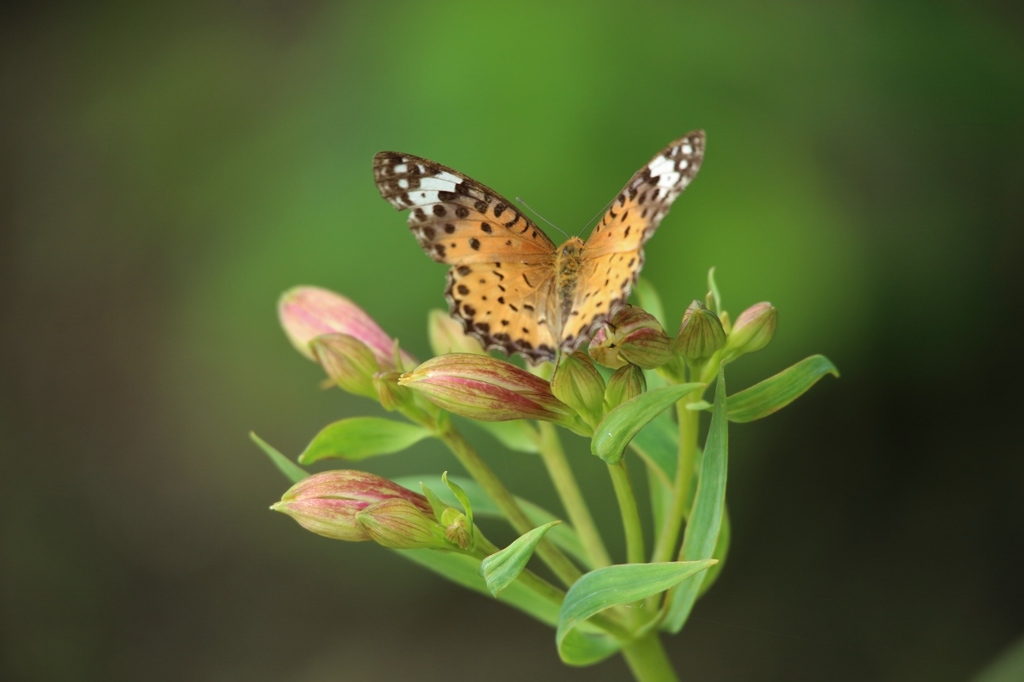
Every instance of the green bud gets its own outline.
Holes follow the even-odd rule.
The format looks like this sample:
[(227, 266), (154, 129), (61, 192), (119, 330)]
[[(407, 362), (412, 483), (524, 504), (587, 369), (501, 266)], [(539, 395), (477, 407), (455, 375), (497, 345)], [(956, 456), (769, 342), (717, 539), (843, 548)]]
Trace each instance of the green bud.
[(426, 361), (414, 370), (401, 376), (398, 383), (417, 392), (436, 405), (455, 414), (483, 421), (504, 421), (516, 419), (538, 419), (572, 424), (579, 418), (572, 409), (553, 395), (547, 382), (511, 364), (487, 355), (458, 353), (445, 355)]
[(604, 399), (605, 410), (610, 410), (635, 397), (646, 391), (646, 379), (642, 369), (636, 365), (628, 364), (613, 373), (609, 380)]
[(700, 301), (694, 300), (684, 313), (678, 335), (674, 344), (675, 352), (692, 361), (707, 359), (725, 345), (726, 339), (726, 334), (718, 317)]
[(588, 347), (588, 353), (595, 362), (607, 368), (616, 369), (623, 367), (629, 363), (619, 355), (618, 341), (606, 327), (601, 327), (593, 334)]
[(354, 337), (347, 334), (336, 333), (322, 335), (315, 338), (309, 344), (314, 357), (324, 369), (332, 381), (342, 389), (352, 394), (375, 398), (377, 394), (373, 381), (374, 374), (380, 371), (378, 361), (370, 349), (363, 343)]
[(451, 317), (448, 313), (437, 309), (430, 311), (428, 318), (428, 332), (430, 345), (435, 355), (442, 355), (452, 353), (464, 353), (487, 354), (478, 340), (466, 334), (462, 325)]
[(333, 470), (312, 475), (295, 484), (283, 496), (281, 501), (271, 506), (273, 510), (289, 515), (306, 529), (325, 537), (347, 541), (366, 541), (372, 538), (356, 520), (356, 515), (370, 506), (381, 501), (395, 499), (401, 500), (411, 505), (423, 514), (432, 514), (431, 506), (425, 497), (388, 480), (369, 473), (352, 470)]
[(551, 389), (554, 396), (574, 409), (592, 426), (596, 426), (603, 415), (603, 405), (605, 386), (603, 379), (590, 358), (584, 353), (578, 351), (571, 354), (562, 355), (551, 381)]
[(448, 507), (443, 513), (441, 517), (441, 525), (444, 527), (446, 539), (451, 543), (457, 545), (460, 549), (467, 550), (471, 548), (473, 544), (473, 527), (466, 515), (453, 508)]
[(772, 339), (775, 333), (777, 322), (777, 310), (766, 301), (752, 306), (739, 315), (728, 336), (722, 358), (723, 363), (730, 362), (745, 354), (755, 352), (765, 347)]
[(360, 526), (371, 539), (383, 546), (395, 549), (417, 549), (422, 548), (445, 549), (455, 549), (453, 545), (447, 541), (444, 528), (432, 516), (427, 514), (418, 506), (405, 499), (387, 499), (371, 505), (356, 514), (356, 519)]
[(375, 393), (384, 408), (389, 411), (412, 407), (414, 400), (412, 392), (408, 389), (400, 385), (398, 380), (401, 375), (397, 372), (379, 372), (372, 377), (372, 381), (375, 388)]

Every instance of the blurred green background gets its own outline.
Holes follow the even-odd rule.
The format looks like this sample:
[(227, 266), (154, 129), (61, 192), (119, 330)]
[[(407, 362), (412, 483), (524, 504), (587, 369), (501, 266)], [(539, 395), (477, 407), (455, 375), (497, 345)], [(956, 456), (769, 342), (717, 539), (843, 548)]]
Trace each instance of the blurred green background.
[[(687, 680), (966, 680), (1024, 632), (1024, 473), (1019, 322), (1024, 251), (1024, 14), (1017, 3), (884, 2), (788, 3), (409, 2), (341, 3), (262, 1), (5, 5), (0, 23), (0, 500), (0, 677), (12, 680), (619, 680), (627, 671), (618, 659), (584, 671), (561, 668), (550, 630), (513, 611), (457, 589), (377, 546), (329, 542), (266, 510), (286, 485), (245, 435), (251, 429), (292, 455), (323, 425), (342, 416), (375, 413), (369, 402), (317, 389), (320, 371), (293, 351), (276, 325), (275, 298), (295, 284), (320, 284), (353, 297), (420, 359), (426, 357), (425, 312), (443, 305), (444, 268), (430, 261), (372, 184), (371, 157), (382, 148), (406, 151), (448, 164), (531, 206), (574, 233), (666, 142), (696, 127), (708, 130), (704, 168), (650, 243), (645, 274), (659, 289), (673, 318), (705, 290), (705, 272), (713, 264), (729, 311), (770, 299), (780, 311), (780, 329), (771, 347), (736, 364), (729, 385), (739, 389), (813, 352), (827, 354), (844, 372), (770, 420), (733, 428), (730, 485), (734, 545), (725, 573), (669, 650)], [(489, 461), (513, 489), (553, 508), (557, 503), (536, 458), (503, 452), (475, 433)], [(622, 546), (613, 498), (601, 465), (570, 435), (573, 463), (617, 552)], [(386, 476), (459, 469), (438, 446), (425, 444), (363, 467)]]

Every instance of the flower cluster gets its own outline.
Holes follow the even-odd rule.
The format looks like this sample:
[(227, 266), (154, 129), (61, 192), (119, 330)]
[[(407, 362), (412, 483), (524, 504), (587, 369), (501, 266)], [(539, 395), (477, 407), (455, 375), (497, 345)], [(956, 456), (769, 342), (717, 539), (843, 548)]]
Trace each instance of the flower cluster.
[[(680, 630), (696, 598), (716, 577), (730, 542), (725, 507), (726, 425), (763, 418), (788, 404), (834, 368), (823, 356), (813, 356), (749, 388), (726, 396), (724, 366), (765, 347), (775, 334), (777, 313), (769, 303), (754, 304), (730, 322), (710, 275), (707, 301), (693, 301), (681, 316), (677, 332), (671, 336), (653, 312), (662, 310), (655, 294), (647, 294), (647, 309), (626, 304), (596, 332), (585, 350), (559, 354), (556, 363), (528, 369), (490, 355), (447, 314), (432, 311), (427, 325), (434, 357), (420, 363), (349, 298), (317, 287), (297, 287), (282, 294), (278, 309), (282, 327), (297, 351), (320, 366), (331, 384), (350, 394), (372, 399), (390, 414), (385, 417), (349, 417), (325, 426), (298, 458), (304, 466), (332, 457), (351, 462), (402, 450), (428, 437), (447, 447), (473, 479), (443, 480), (447, 503), (419, 480), (393, 480), (348, 468), (309, 474), (254, 437), (294, 484), (272, 507), (319, 536), (351, 542), (371, 541), (393, 550), (423, 550), (418, 559), (460, 584), (468, 585), (464, 561), (475, 561), (482, 584), (494, 596), (516, 582), (522, 591), (505, 593), (505, 600), (543, 619), (536, 600), (559, 607), (557, 642), (562, 659), (574, 665), (590, 665), (638, 638)], [(547, 535), (561, 521), (511, 493), (459, 430), (453, 415), (474, 421), (510, 449), (540, 454), (571, 523)], [(557, 426), (590, 439), (591, 451), (607, 465), (624, 524), (627, 563), (613, 564), (559, 441)], [(659, 496), (654, 549), (646, 551), (639, 509), (623, 457), (630, 445), (644, 460), (653, 494)], [(507, 521), (520, 536), (502, 550), (488, 541), (474, 522), (474, 507)], [(679, 428), (641, 439), (643, 429), (673, 405)], [(575, 633), (582, 602), (594, 602), (586, 638)], [(562, 586), (551, 584), (526, 566), (535, 555)], [(700, 414), (712, 412), (707, 444), (698, 446)], [(628, 606), (644, 599), (653, 608), (630, 612)], [(714, 405), (702, 398), (714, 383)]]
[[(680, 379), (685, 378), (682, 367), (689, 367), (689, 380), (707, 383), (723, 364), (765, 347), (775, 334), (776, 310), (768, 303), (759, 303), (742, 312), (731, 327), (727, 315), (720, 316), (696, 299), (684, 312), (676, 338), (671, 338), (654, 316), (639, 307), (627, 305), (593, 336), (587, 351), (562, 355), (549, 382), (511, 363), (485, 354), (479, 343), (462, 331), (461, 326), (439, 311), (431, 312), (428, 329), (432, 346), (439, 355), (420, 364), (385, 333), (373, 319), (349, 299), (318, 287), (298, 287), (283, 294), (278, 313), (289, 339), (301, 353), (318, 362), (336, 385), (353, 394), (378, 399), (388, 410), (401, 410), (421, 418), (433, 412), (428, 403), (442, 410), (476, 420), (494, 422), (527, 419), (553, 422), (588, 436), (607, 412), (642, 393), (647, 388), (642, 370), (660, 370)], [(596, 366), (616, 370), (606, 382)]]

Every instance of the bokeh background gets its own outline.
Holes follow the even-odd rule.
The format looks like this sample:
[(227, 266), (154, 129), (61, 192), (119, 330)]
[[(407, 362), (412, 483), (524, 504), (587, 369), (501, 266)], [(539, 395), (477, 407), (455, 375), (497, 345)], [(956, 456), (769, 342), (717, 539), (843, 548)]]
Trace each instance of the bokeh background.
[[(0, 29), (0, 594), (1, 678), (13, 680), (620, 680), (628, 674), (619, 659), (583, 671), (562, 668), (550, 631), (525, 616), (455, 587), (376, 546), (325, 541), (266, 509), (287, 486), (246, 436), (250, 428), (292, 455), (322, 426), (342, 416), (377, 413), (371, 403), (317, 388), (320, 372), (291, 349), (276, 324), (276, 296), (295, 284), (318, 284), (349, 294), (417, 356), (426, 358), (425, 312), (443, 305), (444, 268), (430, 261), (372, 185), (373, 153), (391, 148), (437, 159), (529, 204), (567, 231), (575, 232), (666, 142), (695, 127), (708, 130), (706, 164), (649, 246), (646, 272), (673, 318), (705, 290), (705, 272), (714, 264), (729, 311), (770, 299), (781, 313), (773, 345), (735, 365), (729, 384), (738, 389), (815, 352), (827, 354), (843, 371), (770, 420), (733, 428), (729, 496), (735, 536), (727, 569), (669, 650), (688, 680), (968, 680), (1024, 633), (1024, 472), (1019, 324), (1024, 250), (1024, 12), (1010, 2), (671, 3), (667, 2), (264, 2), (5, 4)], [(551, 507), (558, 505), (536, 458), (504, 452), (478, 433), (473, 437), (512, 489)], [(614, 501), (600, 464), (570, 435), (572, 460), (614, 548), (622, 546)], [(426, 443), (363, 467), (386, 476), (459, 469), (442, 449)]]

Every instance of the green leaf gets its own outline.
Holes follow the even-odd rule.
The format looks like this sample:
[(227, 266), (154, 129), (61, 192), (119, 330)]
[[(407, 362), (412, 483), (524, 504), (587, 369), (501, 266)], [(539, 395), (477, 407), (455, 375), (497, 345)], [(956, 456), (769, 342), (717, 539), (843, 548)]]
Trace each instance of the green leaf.
[[(424, 495), (427, 499), (431, 507), (436, 519), (440, 520), (447, 506), (426, 484), (421, 482), (420, 485)], [(406, 485), (402, 487), (412, 488), (410, 486)]]
[(703, 578), (700, 590), (697, 596), (700, 598), (703, 594), (707, 592), (717, 579), (725, 565), (731, 540), (731, 525), (727, 505), (723, 513), (722, 524), (712, 556), (712, 558), (719, 560), (712, 568), (711, 566)]
[(471, 528), (473, 524), (473, 505), (465, 491), (456, 483), (448, 478), (447, 472), (442, 473), (442, 480), (462, 506)]
[[(564, 644), (567, 635), (587, 619), (604, 610), (617, 605), (633, 603), (676, 586), (711, 566), (715, 560), (656, 563), (652, 564), (623, 564), (604, 567), (585, 574), (571, 586), (561, 607), (556, 635), (556, 642), (562, 662), (572, 665), (588, 665), (599, 660), (580, 659), (578, 653), (567, 649)], [(612, 641), (616, 645), (595, 646), (593, 651), (611, 655), (618, 647), (619, 643)], [(610, 636), (602, 636), (606, 640), (611, 640)], [(589, 639), (597, 639), (592, 634)]]
[[(450, 480), (456, 481), (466, 494), (472, 504), (476, 518), (489, 518), (505, 520), (504, 516), (476, 482), (471, 479), (452, 476)], [(566, 522), (554, 527), (548, 532), (546, 537), (584, 566), (591, 567), (586, 553), (583, 549), (575, 530)], [(423, 482), (429, 482), (432, 488), (440, 491), (437, 495), (446, 506), (457, 507), (459, 503), (453, 494), (447, 490), (437, 475), (424, 475), (422, 476), (405, 476), (392, 479), (396, 483), (410, 489), (416, 489)], [(533, 524), (540, 526), (558, 519), (555, 515), (527, 500), (517, 497), (516, 501)]]
[[(693, 505), (686, 528), (680, 557), (686, 561), (712, 558), (722, 524), (727, 477), (728, 451), (728, 421), (726, 417), (726, 388), (723, 368), (719, 370), (710, 426), (701, 462), (701, 468)], [(675, 634), (681, 629), (693, 606), (704, 577), (682, 584), (670, 594), (668, 611), (661, 627)]]
[(620, 405), (609, 412), (597, 426), (591, 444), (591, 452), (610, 464), (616, 464), (621, 460), (626, 446), (643, 428), (667, 408), (689, 393), (704, 388), (704, 383), (687, 383), (650, 390)]
[(666, 320), (663, 304), (659, 295), (651, 283), (645, 278), (641, 278), (633, 288), (633, 293), (636, 295), (639, 307), (655, 317), (665, 330), (669, 329)]
[(310, 464), (325, 458), (339, 458), (354, 461), (382, 454), (388, 454), (400, 451), (431, 435), (430, 431), (417, 425), (376, 417), (356, 417), (337, 421), (327, 426), (318, 433), (300, 456), (299, 461), (303, 464)]
[(839, 378), (838, 369), (823, 355), (815, 355), (807, 358), (749, 388), (728, 397), (727, 412), (730, 421), (744, 423), (763, 418), (783, 408), (804, 393), (827, 373)]
[(272, 462), (287, 479), (293, 483), (297, 483), (305, 478), (310, 474), (286, 457), (267, 443), (257, 436), (254, 432), (250, 432), (250, 437), (268, 456)]
[(557, 520), (533, 529), (515, 540), (505, 548), (483, 559), (480, 566), (480, 574), (484, 578), (488, 588), (492, 595), (496, 596), (511, 584), (520, 574), (532, 556), (537, 545), (550, 528), (562, 522)]
[(708, 272), (707, 279), (709, 289), (710, 299), (708, 302), (708, 306), (713, 308), (716, 315), (721, 316), (722, 313), (721, 298), (714, 276), (715, 271), (715, 267), (711, 267)]

